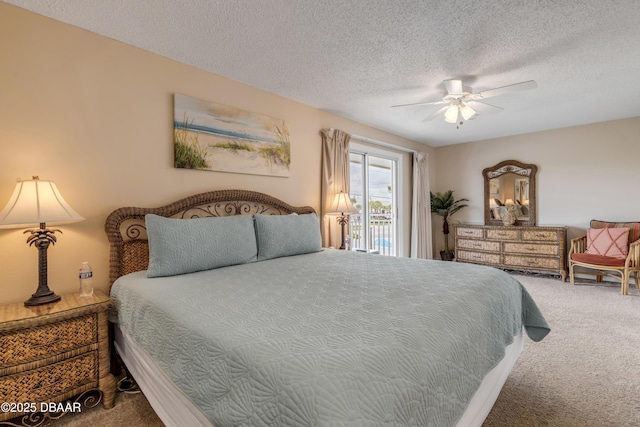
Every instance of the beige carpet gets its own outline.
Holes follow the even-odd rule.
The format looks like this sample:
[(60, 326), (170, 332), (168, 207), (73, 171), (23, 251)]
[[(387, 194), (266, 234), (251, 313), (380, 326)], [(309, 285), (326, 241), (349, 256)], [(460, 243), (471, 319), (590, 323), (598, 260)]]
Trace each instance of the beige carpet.
[(550, 324), (552, 331), (543, 341), (536, 343), (526, 340), (525, 349), (509, 377), (492, 411), (484, 424), (485, 427), (531, 426), (588, 427), (623, 427), (640, 426), (640, 292), (631, 285), (630, 296), (621, 296), (619, 285), (584, 283), (575, 286), (555, 280), (517, 276), (533, 296)]
[[(541, 308), (552, 328), (551, 334), (538, 344), (525, 339), (525, 349), (508, 379), (484, 427), (527, 427), (532, 426), (583, 427), (640, 427), (640, 292), (631, 285), (630, 296), (621, 297), (618, 285), (597, 285), (588, 283), (572, 286), (559, 280), (529, 276), (515, 276), (524, 284)], [(118, 393), (115, 409), (106, 411), (101, 406), (52, 422), (51, 427), (70, 427), (93, 426), (116, 427), (125, 426), (150, 427), (163, 426), (142, 394), (126, 395)]]

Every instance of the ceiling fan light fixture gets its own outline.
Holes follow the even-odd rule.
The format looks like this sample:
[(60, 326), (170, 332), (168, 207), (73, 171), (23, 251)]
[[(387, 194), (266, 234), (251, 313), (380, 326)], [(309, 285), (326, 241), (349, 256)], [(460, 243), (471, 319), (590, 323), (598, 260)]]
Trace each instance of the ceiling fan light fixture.
[(445, 121), (452, 124), (456, 123), (458, 118), (458, 105), (454, 104), (453, 104), (446, 110), (445, 115)]
[[(508, 93), (536, 88), (538, 84), (532, 80), (486, 90), (481, 92), (475, 92), (469, 87), (463, 85), (461, 80), (456, 79), (444, 80), (446, 92), (442, 100), (438, 100), (421, 102), (406, 104), (393, 105), (392, 107), (399, 107), (429, 105), (444, 105), (444, 106), (426, 117), (422, 122), (426, 122), (444, 113), (446, 123), (456, 124), (458, 129), (465, 121), (473, 119), (478, 115), (478, 111), (482, 115), (503, 110), (504, 109), (484, 102), (485, 98), (500, 96)], [(479, 110), (477, 111), (466, 103), (468, 102)]]
[(460, 112), (464, 120), (468, 120), (474, 117), (476, 113), (476, 111), (472, 109), (472, 108), (465, 104), (464, 103), (462, 107), (460, 107)]

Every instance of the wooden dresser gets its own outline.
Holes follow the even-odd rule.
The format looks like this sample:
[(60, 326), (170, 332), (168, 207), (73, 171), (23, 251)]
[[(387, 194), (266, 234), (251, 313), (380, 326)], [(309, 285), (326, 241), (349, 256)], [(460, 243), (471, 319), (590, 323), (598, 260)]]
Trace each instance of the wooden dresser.
[(508, 226), (453, 224), (456, 261), (487, 265), (505, 269), (509, 269), (525, 271), (546, 271), (558, 273), (564, 282), (567, 277), (567, 227)]
[(62, 295), (62, 299), (57, 302), (38, 306), (26, 307), (21, 303), (0, 306), (0, 401), (17, 404), (0, 413), (0, 421), (41, 410), (41, 403), (64, 401), (92, 389), (99, 389), (103, 394), (105, 408), (113, 407), (115, 395), (115, 379), (109, 372), (108, 311), (112, 304), (110, 299), (99, 290), (91, 297), (81, 297), (77, 294)]

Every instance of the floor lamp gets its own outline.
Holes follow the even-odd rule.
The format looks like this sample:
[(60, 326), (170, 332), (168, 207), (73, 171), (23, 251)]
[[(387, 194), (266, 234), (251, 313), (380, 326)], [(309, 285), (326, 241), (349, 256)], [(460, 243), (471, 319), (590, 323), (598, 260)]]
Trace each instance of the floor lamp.
[(23, 228), (33, 226), (40, 226), (23, 232), (30, 233), (26, 243), (36, 246), (39, 255), (38, 270), (39, 283), (36, 292), (24, 304), (28, 306), (36, 306), (57, 301), (62, 298), (49, 289), (47, 281), (47, 250), (49, 246), (55, 244), (57, 240), (53, 234), (61, 230), (47, 228), (45, 224), (63, 224), (85, 220), (68, 205), (62, 197), (55, 184), (51, 181), (40, 180), (36, 175), (32, 180), (19, 180), (13, 194), (6, 207), (0, 213), (0, 228)]
[(338, 215), (337, 221), (341, 226), (341, 245), (339, 249), (344, 250), (345, 248), (345, 226), (349, 220), (349, 214), (356, 214), (358, 211), (353, 205), (348, 194), (344, 192), (340, 192), (335, 195), (332, 205), (331, 205), (328, 213), (331, 214)]

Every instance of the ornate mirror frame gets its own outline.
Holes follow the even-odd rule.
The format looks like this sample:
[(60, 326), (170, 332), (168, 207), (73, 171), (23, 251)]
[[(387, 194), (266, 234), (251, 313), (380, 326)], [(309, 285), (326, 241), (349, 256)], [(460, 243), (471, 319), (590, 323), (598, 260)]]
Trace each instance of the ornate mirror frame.
[(537, 167), (533, 164), (527, 164), (512, 160), (506, 160), (483, 170), (484, 184), (484, 221), (485, 225), (503, 225), (502, 220), (496, 219), (491, 219), (490, 210), (490, 180), (499, 177), (504, 174), (511, 173), (529, 178), (529, 220), (516, 220), (514, 225), (527, 226), (535, 226), (537, 216), (536, 201), (536, 179)]

